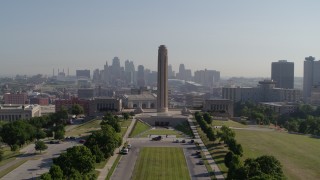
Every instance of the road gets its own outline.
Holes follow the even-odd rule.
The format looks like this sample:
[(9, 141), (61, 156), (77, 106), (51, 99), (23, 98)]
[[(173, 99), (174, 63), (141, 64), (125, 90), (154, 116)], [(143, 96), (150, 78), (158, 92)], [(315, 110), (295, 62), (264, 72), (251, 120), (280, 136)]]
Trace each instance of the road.
[(120, 161), (111, 178), (113, 180), (130, 180), (134, 169), (135, 163), (138, 157), (141, 147), (182, 147), (186, 158), (186, 160), (190, 175), (192, 180), (205, 180), (210, 179), (208, 172), (204, 165), (198, 165), (199, 159), (195, 156), (196, 148), (194, 144), (182, 143), (173, 143), (173, 138), (165, 138), (161, 141), (151, 141), (147, 138), (130, 138), (128, 140), (132, 146), (131, 149), (127, 155), (123, 155)]
[(44, 173), (49, 171), (50, 167), (52, 163), (52, 158), (54, 157), (58, 157), (60, 153), (69, 148), (73, 146), (79, 144), (75, 141), (68, 141), (58, 144), (47, 144), (48, 148), (45, 153), (41, 154), (36, 154), (35, 156), (34, 144), (31, 144), (24, 149), (27, 152), (22, 156), (16, 159), (27, 158), (31, 158), (34, 160), (29, 160), (9, 173), (0, 179), (5, 180), (27, 180), (34, 179)]

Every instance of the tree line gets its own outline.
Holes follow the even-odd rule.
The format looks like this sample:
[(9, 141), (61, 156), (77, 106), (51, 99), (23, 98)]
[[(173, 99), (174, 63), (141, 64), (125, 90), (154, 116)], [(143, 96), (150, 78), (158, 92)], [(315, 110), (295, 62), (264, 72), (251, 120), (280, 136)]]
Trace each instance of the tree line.
[(239, 102), (235, 104), (235, 112), (236, 116), (245, 116), (249, 118), (249, 119), (253, 119), (257, 121), (257, 124), (261, 124), (268, 125), (271, 123), (278, 125), (281, 127), (286, 129), (291, 132), (295, 132), (305, 134), (309, 134), (317, 136), (320, 136), (320, 106), (316, 107), (306, 104), (302, 104), (293, 112), (287, 114), (279, 115), (272, 110), (272, 109), (259, 106), (251, 102)]

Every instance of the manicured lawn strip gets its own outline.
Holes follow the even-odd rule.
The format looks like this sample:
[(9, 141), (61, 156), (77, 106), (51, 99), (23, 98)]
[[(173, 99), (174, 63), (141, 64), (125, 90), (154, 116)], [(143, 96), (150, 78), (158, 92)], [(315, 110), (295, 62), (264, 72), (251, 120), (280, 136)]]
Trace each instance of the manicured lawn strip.
[(270, 131), (260, 131), (238, 130), (234, 130), (236, 133), (236, 139), (242, 146), (244, 151), (244, 155), (242, 159), (264, 155), (273, 155), (280, 161), (283, 166), (283, 170), (288, 179), (320, 179), (320, 173), (319, 169), (320, 161), (319, 151), (320, 147), (320, 139), (311, 138), (307, 136), (303, 135), (299, 135), (289, 134), (284, 132)]
[(100, 169), (104, 168), (104, 167), (108, 161), (108, 159), (106, 159), (100, 162), (101, 163), (96, 163), (95, 166), (96, 169)]
[(4, 165), (16, 159), (17, 156), (21, 154), (19, 151), (19, 150), (15, 151), (11, 151), (10, 148), (11, 147), (6, 146), (8, 147), (4, 147), (3, 149), (4, 153), (3, 157), (4, 156), (2, 161), (0, 162), (0, 166)]
[(211, 155), (214, 160), (218, 166), (221, 172), (223, 173), (224, 177), (227, 177), (228, 168), (225, 166), (224, 162), (224, 158), (227, 152), (229, 151), (227, 147), (223, 144), (218, 144), (218, 141), (212, 142), (214, 141), (209, 141), (209, 140), (206, 136), (206, 134), (202, 131), (200, 127), (197, 127), (197, 130), (203, 142), (207, 148)]
[(147, 130), (150, 129), (150, 126), (146, 125), (148, 124), (143, 123), (138, 120), (137, 120), (134, 126), (132, 131), (129, 136), (130, 137), (134, 137)]
[(178, 180), (182, 179), (186, 180), (190, 179), (188, 170), (185, 158), (183, 152), (182, 148), (172, 147), (145, 147), (141, 149), (141, 150), (134, 169), (133, 173), (132, 180), (151, 180), (155, 179), (160, 180)]
[(181, 123), (175, 127), (175, 129), (182, 132), (192, 138), (194, 137), (193, 133), (190, 127), (188, 122), (185, 122)]
[(22, 160), (17, 163), (16, 163), (13, 165), (7, 168), (0, 172), (0, 178), (1, 178), (9, 173), (24, 163), (30, 159), (24, 159)]
[(92, 133), (90, 132), (97, 130), (101, 128), (100, 125), (100, 124), (102, 120), (92, 120), (87, 122), (83, 124), (82, 124), (77, 127), (72, 129), (69, 131), (67, 131), (65, 136), (78, 136), (82, 134), (88, 133)]
[(112, 166), (107, 175), (106, 180), (109, 180), (111, 177), (115, 169), (119, 162), (122, 155), (118, 154), (117, 153), (117, 157), (115, 161)]
[(129, 119), (127, 120), (122, 120), (120, 121), (121, 127), (126, 127), (130, 126), (130, 125), (132, 121), (133, 120)]
[(242, 128), (246, 128), (247, 126), (243, 124), (239, 123), (235, 121), (230, 120), (226, 121), (220, 120), (213, 120), (212, 125), (215, 126), (222, 126), (224, 125), (228, 127), (233, 127)]
[(121, 127), (121, 133), (120, 131), (122, 138), (124, 136), (128, 128), (132, 121), (130, 120), (122, 120), (120, 121)]

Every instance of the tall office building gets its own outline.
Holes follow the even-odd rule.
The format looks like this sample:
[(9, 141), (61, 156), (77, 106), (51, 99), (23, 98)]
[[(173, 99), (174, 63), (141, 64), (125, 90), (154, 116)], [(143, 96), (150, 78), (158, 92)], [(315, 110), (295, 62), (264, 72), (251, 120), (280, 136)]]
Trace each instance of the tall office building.
[(157, 92), (157, 111), (160, 112), (167, 112), (168, 110), (168, 58), (167, 49), (165, 45), (161, 45), (158, 50), (158, 65)]
[(280, 60), (277, 62), (272, 62), (271, 75), (271, 79), (276, 82), (275, 87), (280, 88), (293, 89), (294, 87), (294, 63), (292, 62), (287, 62), (287, 60)]
[(304, 63), (304, 68), (303, 87), (303, 98), (305, 102), (309, 102), (311, 95), (311, 91), (313, 87), (313, 86), (317, 86), (320, 85), (320, 61), (315, 61), (315, 58), (311, 56), (307, 57), (306, 56)]
[(137, 78), (137, 85), (140, 87), (144, 87), (146, 83), (145, 82), (145, 72), (144, 67), (143, 65), (139, 65), (138, 67)]
[(90, 70), (76, 70), (76, 77), (79, 78), (86, 78), (90, 79), (91, 75), (90, 77)]

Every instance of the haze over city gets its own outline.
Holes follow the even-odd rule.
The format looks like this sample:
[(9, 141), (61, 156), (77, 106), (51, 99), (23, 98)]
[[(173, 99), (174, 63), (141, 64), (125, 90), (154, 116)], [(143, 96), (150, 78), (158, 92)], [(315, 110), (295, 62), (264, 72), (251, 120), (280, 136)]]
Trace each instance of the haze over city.
[(207, 68), (219, 70), (223, 76), (270, 77), (271, 63), (283, 59), (295, 63), (295, 76), (302, 76), (304, 58), (308, 56), (320, 57), (318, 48), (320, 25), (316, 23), (320, 17), (319, 6), (319, 1), (204, 1), (198, 3), (191, 1), (180, 1), (164, 1), (158, 2), (142, 1), (136, 2), (128, 1), (124, 2), (72, 1), (2, 1), (0, 7), (0, 19), (1, 25), (0, 42), (0, 75), (31, 74), (52, 74), (52, 68), (70, 68), (70, 73), (75, 74), (75, 69), (90, 69), (101, 68), (107, 60), (110, 65), (114, 56), (119, 56), (122, 65), (128, 59), (156, 71), (157, 62), (156, 50), (160, 43), (168, 47), (169, 62), (177, 72), (180, 63), (184, 63), (186, 67), (193, 71)]

